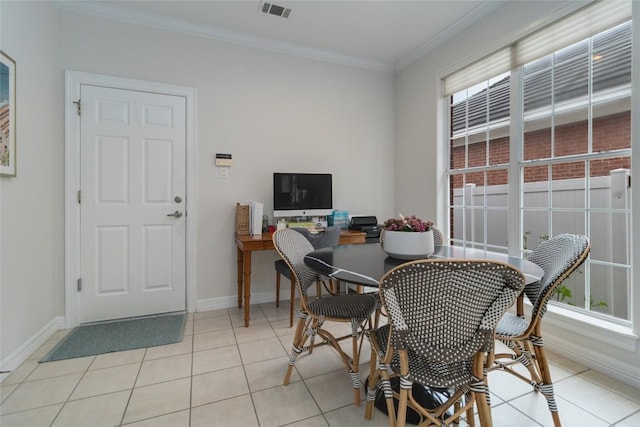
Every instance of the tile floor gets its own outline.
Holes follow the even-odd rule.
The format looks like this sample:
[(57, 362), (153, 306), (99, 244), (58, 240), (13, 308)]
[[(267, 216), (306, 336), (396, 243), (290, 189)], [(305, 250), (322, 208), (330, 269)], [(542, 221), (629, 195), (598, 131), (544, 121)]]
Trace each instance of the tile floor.
[[(60, 331), (3, 381), (0, 387), (0, 427), (75, 426), (151, 426), (155, 427), (240, 426), (344, 427), (359, 426), (376, 427), (389, 426), (386, 416), (376, 410), (372, 421), (364, 421), (364, 405), (357, 407), (352, 404), (351, 381), (336, 355), (328, 348), (317, 349), (311, 356), (299, 358), (290, 386), (281, 386), (294, 329), (288, 327), (288, 309), (285, 303), (278, 310), (272, 303), (252, 306), (252, 326), (243, 328), (242, 310), (232, 309), (190, 314), (183, 341), (176, 344), (41, 364), (37, 363), (68, 331)], [(558, 356), (550, 354), (558, 404), (564, 426), (594, 427), (603, 426), (636, 427), (640, 425), (640, 391)], [(552, 426), (545, 400), (526, 385), (501, 372), (490, 373), (494, 426)], [(364, 363), (361, 370), (366, 375), (369, 363)], [(368, 346), (363, 353), (368, 360)]]

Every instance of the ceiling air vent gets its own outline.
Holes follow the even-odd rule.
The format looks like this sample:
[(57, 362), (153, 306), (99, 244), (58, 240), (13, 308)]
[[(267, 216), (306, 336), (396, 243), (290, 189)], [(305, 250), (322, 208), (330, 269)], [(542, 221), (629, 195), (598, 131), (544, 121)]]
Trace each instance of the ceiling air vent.
[(267, 2), (263, 2), (261, 6), (260, 11), (266, 14), (274, 15), (285, 18), (288, 18), (291, 12), (291, 9)]

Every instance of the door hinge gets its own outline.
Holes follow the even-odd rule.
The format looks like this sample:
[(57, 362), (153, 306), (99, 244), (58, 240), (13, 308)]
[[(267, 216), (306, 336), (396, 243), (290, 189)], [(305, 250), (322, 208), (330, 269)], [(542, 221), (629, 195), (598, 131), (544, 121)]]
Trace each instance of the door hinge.
[(81, 114), (81, 101), (80, 99), (76, 101), (73, 101), (74, 104), (76, 104), (77, 109), (77, 113), (79, 117)]
[(77, 280), (77, 290), (79, 293), (82, 289), (82, 280), (83, 279), (79, 278)]
[(79, 203), (80, 205), (81, 201), (81, 190), (78, 190), (77, 193), (77, 203)]

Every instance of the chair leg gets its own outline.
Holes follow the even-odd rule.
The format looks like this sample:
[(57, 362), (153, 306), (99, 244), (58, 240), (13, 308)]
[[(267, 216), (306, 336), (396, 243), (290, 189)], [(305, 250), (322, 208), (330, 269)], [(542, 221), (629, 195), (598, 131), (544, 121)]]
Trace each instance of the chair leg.
[(492, 420), (489, 396), (489, 390), (487, 384), (487, 380), (485, 368), (486, 366), (486, 359), (484, 354), (478, 353), (474, 359), (474, 375), (483, 377), (481, 380), (471, 386), (471, 393), (478, 411), (478, 416), (481, 427), (492, 427)]
[(478, 416), (481, 427), (492, 427), (492, 423), (491, 410), (486, 399), (485, 393), (474, 392), (474, 397), (478, 411)]
[(352, 365), (350, 373), (352, 377), (352, 379), (354, 390), (354, 399), (356, 406), (360, 406), (361, 402), (360, 388), (359, 367), (359, 348), (358, 337), (359, 339), (358, 330), (358, 326), (359, 326), (356, 322), (352, 321)]
[(405, 427), (406, 423), (406, 419), (408, 402), (408, 397), (409, 389), (412, 387), (412, 383), (404, 384), (404, 378), (400, 377), (400, 390), (399, 394), (397, 415), (396, 422), (396, 427)]
[(279, 307), (280, 293), (280, 273), (276, 272), (276, 307)]
[(543, 394), (547, 401), (549, 409), (551, 413), (555, 427), (561, 427), (561, 423), (556, 402), (554, 396), (553, 385), (549, 368), (546, 356), (544, 349), (542, 337), (531, 336), (531, 341), (536, 356), (534, 362), (537, 366), (541, 377), (541, 382), (537, 385), (537, 389)]
[(367, 402), (365, 410), (365, 419), (370, 420), (372, 416), (373, 409), (377, 392), (377, 385), (380, 378), (378, 371), (377, 364), (377, 353), (371, 345), (370, 366), (370, 372), (367, 381), (366, 394)]
[(290, 327), (294, 326), (293, 325), (294, 312), (295, 300), (295, 289), (296, 283), (292, 276), (290, 287)]
[(306, 337), (305, 329), (306, 329), (307, 318), (306, 313), (300, 315), (294, 336), (293, 343), (291, 351), (289, 358), (289, 365), (286, 372), (283, 384), (285, 386), (289, 384), (290, 379), (295, 362), (299, 354), (303, 351), (303, 347)]

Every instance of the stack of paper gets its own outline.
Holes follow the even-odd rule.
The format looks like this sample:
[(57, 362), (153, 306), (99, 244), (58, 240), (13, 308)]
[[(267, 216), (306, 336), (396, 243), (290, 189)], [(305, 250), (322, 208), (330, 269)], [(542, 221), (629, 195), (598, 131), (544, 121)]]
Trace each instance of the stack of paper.
[(261, 235), (262, 231), (263, 204), (258, 202), (250, 202), (250, 235)]

